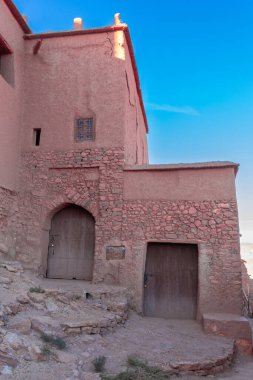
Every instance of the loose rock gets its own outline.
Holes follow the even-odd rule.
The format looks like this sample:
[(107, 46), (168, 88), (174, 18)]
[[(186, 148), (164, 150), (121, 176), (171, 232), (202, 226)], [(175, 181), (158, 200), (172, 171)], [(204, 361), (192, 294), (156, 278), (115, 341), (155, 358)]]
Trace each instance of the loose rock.
[(31, 328), (31, 321), (28, 319), (24, 319), (26, 320), (22, 320), (15, 322), (13, 322), (9, 323), (8, 327), (17, 331), (23, 334), (28, 334), (30, 332)]

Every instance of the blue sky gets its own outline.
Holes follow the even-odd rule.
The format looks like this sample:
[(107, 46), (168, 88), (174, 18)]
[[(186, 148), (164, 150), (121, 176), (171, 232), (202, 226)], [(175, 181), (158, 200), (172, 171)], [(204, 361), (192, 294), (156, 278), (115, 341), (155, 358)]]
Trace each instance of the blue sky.
[(113, 24), (113, 14), (120, 11), (122, 21), (129, 25), (134, 47), (149, 124), (149, 150), (151, 163), (196, 162), (214, 160), (228, 160), (237, 162), (241, 165), (237, 180), (237, 188), (242, 238), (242, 242), (253, 242), (253, 43), (252, 0), (158, 0), (154, 2), (126, 0), (35, 0), (15, 0), (20, 12), (28, 16), (30, 26), (34, 32), (72, 29), (73, 17), (83, 17), (86, 28), (97, 27)]

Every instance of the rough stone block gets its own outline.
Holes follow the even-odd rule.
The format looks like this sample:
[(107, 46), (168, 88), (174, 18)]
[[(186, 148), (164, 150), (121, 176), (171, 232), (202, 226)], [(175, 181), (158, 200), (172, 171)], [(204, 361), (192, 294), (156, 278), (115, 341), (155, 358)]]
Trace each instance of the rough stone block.
[(30, 332), (31, 328), (31, 321), (28, 319), (23, 319), (25, 320), (16, 321), (18, 322), (13, 322), (9, 323), (8, 327), (17, 331), (23, 334), (28, 334)]
[(8, 249), (6, 245), (2, 243), (0, 243), (0, 253), (7, 254), (8, 254)]
[(242, 339), (252, 341), (252, 334), (249, 322), (245, 317), (238, 315), (234, 314), (218, 313), (212, 313), (208, 314), (203, 314), (203, 324), (204, 330), (208, 333), (230, 337), (236, 339)]

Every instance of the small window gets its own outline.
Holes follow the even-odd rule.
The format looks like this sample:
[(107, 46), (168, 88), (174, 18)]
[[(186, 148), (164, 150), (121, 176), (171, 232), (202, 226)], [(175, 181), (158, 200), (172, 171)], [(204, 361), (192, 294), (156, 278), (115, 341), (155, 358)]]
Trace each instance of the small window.
[(9, 84), (14, 85), (14, 64), (12, 51), (10, 47), (3, 37), (2, 37), (0, 33), (0, 74)]
[(40, 144), (41, 133), (41, 129), (39, 128), (37, 128), (33, 130), (33, 143), (35, 146), (39, 146)]
[(75, 140), (76, 142), (87, 141), (93, 141), (95, 138), (94, 123), (94, 119), (92, 118), (81, 118), (75, 120)]

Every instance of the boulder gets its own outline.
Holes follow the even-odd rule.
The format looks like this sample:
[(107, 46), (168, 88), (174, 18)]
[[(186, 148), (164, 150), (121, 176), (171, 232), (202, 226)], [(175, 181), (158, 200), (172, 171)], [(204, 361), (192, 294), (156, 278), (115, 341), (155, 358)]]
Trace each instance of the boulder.
[(2, 243), (0, 243), (0, 253), (7, 254), (8, 254), (8, 250), (9, 251), (6, 245)]
[(18, 335), (14, 333), (8, 332), (3, 338), (3, 344), (10, 345), (8, 346), (15, 350), (18, 350), (24, 347), (23, 340)]
[(1, 373), (3, 375), (7, 375), (9, 376), (13, 374), (13, 371), (11, 367), (7, 365), (6, 365), (2, 368)]
[(18, 363), (17, 359), (13, 358), (12, 356), (6, 355), (2, 353), (0, 353), (0, 364), (6, 365), (10, 367), (14, 368), (16, 367)]
[(72, 354), (64, 351), (56, 350), (54, 354), (55, 360), (61, 363), (67, 364), (72, 363), (76, 363), (74, 362), (78, 359), (75, 357), (76, 356)]
[(31, 360), (36, 361), (45, 361), (46, 359), (47, 358), (43, 355), (41, 350), (39, 346), (35, 345), (31, 345), (33, 346), (29, 346), (28, 349), (31, 359)]
[(41, 334), (56, 335), (61, 335), (62, 331), (59, 324), (52, 318), (48, 316), (33, 316), (31, 319), (31, 328)]
[(29, 299), (35, 303), (44, 303), (46, 298), (46, 294), (45, 293), (41, 293), (31, 292), (29, 290), (28, 295)]
[(57, 305), (53, 300), (52, 298), (48, 298), (50, 299), (46, 299), (45, 302), (46, 307), (49, 312), (59, 311), (57, 310), (59, 309)]
[(22, 307), (20, 303), (12, 303), (14, 304), (10, 304), (9, 307), (11, 311), (11, 314), (15, 315), (22, 310)]
[(30, 332), (31, 328), (31, 320), (29, 319), (22, 319), (24, 320), (16, 321), (11, 321), (8, 325), (9, 328), (12, 329), (13, 329), (23, 334), (28, 334)]
[(0, 266), (4, 268), (8, 271), (14, 273), (18, 272), (17, 271), (17, 269), (12, 266), (8, 264), (1, 264)]
[(25, 295), (21, 295), (16, 298), (17, 302), (23, 305), (28, 304), (30, 303), (30, 299), (26, 296)]
[(2, 277), (1, 275), (0, 280), (0, 284), (8, 285), (12, 283), (14, 281), (12, 279), (7, 277)]

